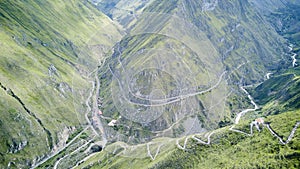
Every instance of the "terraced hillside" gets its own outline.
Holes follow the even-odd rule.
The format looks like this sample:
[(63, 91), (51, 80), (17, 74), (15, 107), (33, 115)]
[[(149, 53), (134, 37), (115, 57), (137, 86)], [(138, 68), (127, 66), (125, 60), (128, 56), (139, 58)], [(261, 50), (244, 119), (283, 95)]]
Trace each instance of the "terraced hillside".
[(118, 29), (107, 16), (96, 10), (90, 3), (79, 1), (56, 1), (0, 1), (0, 8), (0, 87), (0, 117), (0, 143), (0, 169), (8, 166), (20, 168), (26, 168), (45, 157), (51, 152), (55, 152), (64, 145), (70, 134), (80, 129), (87, 123), (84, 117), (85, 111), (84, 103), (91, 85), (88, 81), (88, 73), (97, 67), (98, 61), (102, 59), (102, 54), (114, 44), (121, 36)]

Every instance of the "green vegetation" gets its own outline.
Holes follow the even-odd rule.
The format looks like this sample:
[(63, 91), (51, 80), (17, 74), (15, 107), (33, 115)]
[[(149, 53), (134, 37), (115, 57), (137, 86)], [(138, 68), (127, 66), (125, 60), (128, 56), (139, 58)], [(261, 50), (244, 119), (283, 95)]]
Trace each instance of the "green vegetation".
[[(300, 140), (299, 129), (297, 130), (292, 142), (286, 145), (281, 145), (278, 140), (278, 139), (271, 135), (269, 131), (265, 128), (260, 132), (255, 132), (253, 137), (249, 137), (241, 134), (228, 131), (228, 127), (223, 129), (212, 137), (213, 142), (211, 146), (205, 146), (194, 142), (190, 142), (186, 151), (184, 151), (174, 148), (168, 151), (164, 151), (152, 162), (149, 157), (141, 158), (127, 158), (121, 154), (117, 156), (108, 152), (104, 152), (100, 153), (96, 156), (80, 166), (80, 167), (91, 168), (138, 168), (142, 167), (153, 168), (299, 168), (299, 150), (300, 146), (299, 141)], [(300, 118), (300, 111), (298, 110), (288, 112), (281, 112), (277, 115), (273, 115), (265, 117), (265, 121), (270, 124), (275, 131), (285, 140), (290, 133), (295, 124)], [(237, 127), (238, 128), (249, 132), (249, 125), (250, 120), (247, 120)], [(167, 146), (171, 147), (176, 143), (170, 142)], [(146, 153), (144, 149), (139, 149), (142, 153)], [(269, 105), (267, 104), (262, 110)]]
[[(73, 139), (74, 139), (74, 137), (80, 133), (80, 132), (84, 129), (80, 128), (78, 129), (69, 136), (67, 141), (65, 142), (68, 143)], [(85, 137), (84, 135), (83, 137)], [(83, 134), (82, 133), (82, 135), (83, 135)]]
[[(272, 22), (279, 33), (296, 45), (296, 51), (300, 50), (299, 49), (300, 43), (300, 32), (299, 34), (300, 28), (300, 14), (299, 10), (300, 4), (296, 2), (290, 2), (291, 4), (281, 8), (279, 8), (273, 12), (269, 15), (270, 17), (271, 22)], [(280, 21), (281, 25), (278, 24), (278, 21)]]
[[(146, 149), (146, 145), (138, 145), (135, 152), (130, 154), (126, 148), (119, 148), (119, 151), (109, 151), (123, 144), (118, 142), (112, 144), (107, 147), (106, 151), (99, 153), (82, 164), (77, 168), (173, 168), (292, 168), (300, 168), (299, 128), (296, 133), (291, 142), (286, 145), (282, 145), (276, 137), (275, 138), (265, 126), (261, 132), (255, 130), (253, 136), (249, 136), (228, 130), (230, 127), (222, 127), (231, 124), (235, 113), (247, 108), (251, 105), (247, 97), (242, 93), (238, 93), (239, 87), (234, 87), (239, 79), (244, 79), (237, 85), (254, 84), (262, 81), (266, 71), (273, 71), (272, 77), (253, 89), (247, 88), (256, 101), (261, 107), (258, 111), (248, 113), (236, 128), (249, 133), (249, 123), (259, 117), (264, 117), (266, 123), (269, 123), (279, 136), (286, 140), (294, 126), (300, 120), (299, 101), (299, 68), (295, 68), (286, 70), (287, 59), (280, 60), (280, 64), (274, 63), (283, 51), (284, 46), (282, 38), (273, 39), (274, 36), (278, 37), (274, 31), (270, 31), (271, 27), (263, 18), (254, 12), (246, 1), (230, 2), (220, 1), (215, 10), (202, 13), (194, 9), (201, 8), (201, 3), (194, 1), (183, 1), (185, 4), (185, 10), (191, 10), (187, 14), (196, 25), (201, 25), (201, 29), (207, 34), (214, 45), (218, 47), (218, 51), (223, 57), (223, 62), (227, 69), (233, 70), (243, 63), (247, 63), (238, 70), (231, 72), (229, 82), (234, 84), (232, 88), (233, 94), (227, 98), (228, 107), (227, 111), (234, 112), (231, 117), (226, 117), (220, 120), (219, 125), (221, 128), (216, 130), (211, 138), (212, 144), (208, 146), (201, 144), (197, 144), (195, 141), (189, 140), (185, 151), (175, 147), (176, 141), (169, 138), (164, 138), (163, 142), (165, 147), (174, 147), (167, 150), (160, 150), (158, 156), (152, 161)], [(161, 9), (160, 5), (150, 6), (146, 10), (153, 12), (156, 8)], [(152, 157), (159, 146), (155, 145), (150, 150)], [(175, 132), (182, 132), (182, 125), (178, 125), (180, 126)], [(181, 138), (180, 144), (184, 145), (184, 138)], [(126, 53), (126, 47), (130, 42), (123, 46)], [(166, 9), (170, 13), (169, 7), (175, 7), (170, 5)], [(235, 17), (228, 15), (233, 12)], [(231, 46), (235, 46), (230, 51), (228, 50)], [(220, 43), (220, 39), (223, 39), (224, 43)], [(142, 43), (142, 45), (154, 43)], [(138, 154), (139, 159), (134, 156)], [(266, 25), (261, 25), (262, 21)], [(133, 43), (135, 48), (137, 43)], [(200, 97), (205, 99), (205, 95)], [(155, 138), (152, 142), (156, 142)], [(200, 137), (205, 140), (205, 137)]]
[[(287, 39), (294, 44), (292, 52), (299, 53), (299, 4), (268, 1), (264, 4), (266, 8), (271, 4), (269, 13), (261, 12), (264, 16), (257, 12), (258, 7), (252, 4), (255, 0), (208, 1), (190, 0), (112, 0), (104, 0), (96, 7), (88, 0), (17, 1), (1, 0), (0, 5), (0, 151), (0, 168), (29, 168), (47, 158), (38, 168), (69, 168), (80, 163), (79, 168), (300, 168), (300, 137), (298, 128), (292, 141), (285, 145), (281, 145), (265, 126), (260, 133), (255, 129), (253, 137), (229, 130), (238, 112), (248, 108), (251, 104), (245, 93), (240, 90), (239, 86), (262, 83), (255, 87), (247, 89), (260, 108), (243, 116), (240, 123), (234, 128), (250, 133), (249, 123), (259, 117), (264, 117), (265, 122), (271, 126), (279, 136), (286, 140), (295, 124), (300, 118), (300, 67), (289, 68), (291, 58), (287, 52)], [(94, 96), (98, 91), (90, 92), (93, 73), (97, 73), (100, 81), (100, 96)], [(103, 113), (89, 111), (87, 115), (87, 104), (100, 108)], [(207, 145), (198, 143), (191, 136), (195, 136), (212, 144)], [(265, 74), (272, 71), (271, 78), (265, 80)], [(107, 126), (112, 120), (117, 120), (114, 127)], [(107, 138), (108, 142), (101, 153), (102, 147)], [(90, 118), (94, 128), (85, 118)], [(209, 138), (209, 130), (214, 132)]]
[[(115, 46), (114, 51), (106, 60), (109, 67), (102, 67), (100, 71), (101, 90), (100, 95), (103, 100), (103, 112), (106, 117), (125, 116), (118, 122), (125, 127), (115, 130), (107, 129), (112, 136), (122, 134), (127, 135), (119, 141), (127, 141), (133, 132), (136, 136), (134, 143), (144, 142), (144, 138), (150, 139), (158, 135), (154, 132), (164, 130), (176, 123), (167, 135), (171, 137), (176, 137), (180, 134), (185, 134), (191, 126), (187, 121), (192, 121), (194, 117), (189, 117), (195, 115), (201, 117), (202, 121), (196, 120), (197, 126), (193, 132), (200, 131), (202, 127), (209, 130), (231, 123), (238, 112), (251, 104), (237, 86), (257, 83), (263, 81), (267, 71), (284, 69), (287, 59), (282, 59), (281, 53), (283, 53), (285, 46), (285, 40), (274, 31), (271, 27), (250, 5), (247, 1), (233, 1), (219, 2), (213, 10), (205, 10), (201, 1), (179, 1), (175, 0), (166, 2), (154, 1), (145, 6), (144, 12), (137, 13), (138, 18), (130, 19), (120, 23), (130, 32)], [(164, 105), (157, 108), (147, 107), (147, 104), (156, 104), (150, 100), (161, 99), (203, 91), (212, 86), (219, 80), (221, 75), (226, 69), (227, 73), (216, 88), (208, 92), (186, 99), (181, 108), (179, 104)], [(122, 4), (119, 0), (112, 3), (103, 0), (98, 6), (108, 7), (107, 14), (115, 15)], [(156, 71), (162, 75), (156, 76), (155, 69), (161, 69), (165, 71)], [(150, 130), (150, 135), (144, 135), (143, 130)], [(178, 119), (175, 114), (182, 114)], [(128, 14), (127, 18), (134, 17)], [(150, 80), (155, 76), (156, 80)], [(156, 114), (162, 115), (157, 118)], [(141, 96), (149, 99), (139, 98)], [(111, 139), (115, 141), (116, 137)]]
[[(85, 108), (83, 104), (87, 95), (90, 85), (84, 77), (86, 72), (90, 71), (97, 67), (97, 63), (105, 49), (111, 47), (120, 36), (118, 29), (108, 18), (89, 3), (77, 0), (67, 2), (59, 0), (49, 1), (11, 1), (5, 0), (0, 2), (0, 77), (1, 81), (0, 124), (1, 134), (0, 157), (0, 168), (5, 168), (9, 165), (19, 168), (28, 168), (36, 161), (46, 156), (57, 143), (61, 145), (64, 139), (60, 134), (73, 127), (80, 128), (82, 124), (86, 123), (84, 119)], [(106, 37), (109, 32), (112, 36)]]
[(296, 67), (280, 72), (276, 74), (271, 78), (267, 80), (252, 91), (251, 90), (252, 95), (258, 104), (265, 105), (262, 110), (264, 115), (277, 114), (283, 111), (292, 110), (298, 110), (300, 107), (300, 67)]
[[(228, 127), (223, 129), (217, 130), (218, 132), (212, 136), (212, 144), (207, 146), (190, 141), (185, 151), (175, 148), (175, 147), (169, 151), (163, 151), (153, 162), (149, 157), (141, 158), (127, 158), (121, 154), (117, 156), (108, 152), (102, 152), (78, 167), (93, 168), (137, 168), (141, 167), (146, 168), (299, 168), (300, 152), (300, 133), (298, 128), (292, 141), (286, 145), (281, 145), (277, 139), (265, 128), (260, 132), (255, 131), (252, 137), (247, 136), (242, 134), (229, 131)], [(272, 115), (265, 118), (265, 121), (269, 123), (276, 132), (286, 140), (295, 124), (300, 118), (300, 112), (298, 109), (297, 111), (285, 112), (278, 115)], [(250, 127), (245, 123), (239, 126), (241, 129)], [(173, 146), (174, 142), (170, 142), (167, 146)], [(141, 153), (146, 150), (138, 149)]]

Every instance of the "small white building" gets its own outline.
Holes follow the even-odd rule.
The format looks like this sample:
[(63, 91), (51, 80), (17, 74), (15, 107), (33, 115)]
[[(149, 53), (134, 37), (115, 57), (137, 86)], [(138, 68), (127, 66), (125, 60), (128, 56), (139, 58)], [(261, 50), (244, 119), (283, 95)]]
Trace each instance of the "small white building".
[(111, 120), (112, 121), (108, 123), (108, 126), (113, 127), (116, 125), (117, 121), (118, 120), (113, 120), (115, 119)]
[(263, 118), (258, 118), (255, 120), (260, 126), (262, 124), (263, 126), (264, 122)]

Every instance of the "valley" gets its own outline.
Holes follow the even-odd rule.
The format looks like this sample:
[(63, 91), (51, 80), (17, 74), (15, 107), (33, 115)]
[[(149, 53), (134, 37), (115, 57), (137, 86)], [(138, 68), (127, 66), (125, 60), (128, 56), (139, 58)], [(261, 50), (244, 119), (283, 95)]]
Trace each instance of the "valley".
[(299, 48), (299, 3), (291, 0), (279, 1), (236, 0), (230, 1), (208, 0), (172, 0), (168, 1), (146, 0), (112, 0), (36, 1), (31, 0), (19, 2), (0, 1), (0, 95), (0, 168), (141, 168), (298, 168), (300, 143), (300, 68), (298, 64)]

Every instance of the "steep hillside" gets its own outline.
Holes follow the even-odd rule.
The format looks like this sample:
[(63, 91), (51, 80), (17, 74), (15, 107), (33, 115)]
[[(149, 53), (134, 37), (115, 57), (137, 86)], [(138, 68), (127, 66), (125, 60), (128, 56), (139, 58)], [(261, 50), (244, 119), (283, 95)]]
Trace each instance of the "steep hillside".
[(297, 68), (291, 69), (288, 70), (278, 74), (273, 75), (273, 77), (269, 79), (262, 84), (257, 87), (251, 92), (253, 97), (258, 102), (256, 103), (264, 104), (268, 103), (269, 105), (265, 111), (264, 109), (265, 115), (276, 114), (277, 114), (282, 111), (287, 110), (296, 110), (300, 108), (300, 70), (298, 66)]
[(255, 0), (249, 0), (249, 2), (256, 6), (261, 12), (265, 14), (269, 14), (273, 12), (279, 8), (283, 8), (288, 6), (287, 5), (288, 3), (294, 1), (292, 0), (267, 0), (263, 1)]
[(119, 22), (122, 25), (126, 27), (130, 25), (127, 24), (135, 20), (136, 13), (138, 13), (142, 12), (144, 8), (150, 4), (154, 0), (130, 0), (132, 1), (124, 0), (91, 0), (99, 10), (100, 10), (108, 16), (114, 20)]
[(300, 70), (298, 66), (299, 42), (299, 2), (292, 0), (267, 0), (261, 3), (257, 0), (96, 0), (11, 1), (5, 0), (0, 3), (0, 168), (190, 168), (299, 168), (299, 141), (300, 113), (299, 108)]
[(84, 103), (91, 85), (86, 77), (91, 70), (95, 69), (102, 58), (102, 54), (114, 44), (121, 37), (117, 27), (113, 25), (109, 18), (94, 8), (89, 2), (73, 1), (68, 2), (56, 0), (54, 1), (0, 1), (0, 8), (0, 88), (0, 127), (1, 131), (0, 158), (0, 168), (12, 167), (23, 168), (28, 168), (33, 164), (47, 156), (51, 152), (55, 152), (64, 145), (70, 134), (88, 123), (84, 118), (85, 110)]
[(299, 11), (300, 3), (299, 1), (292, 0), (278, 1), (273, 1), (267, 0), (263, 2), (254, 0), (249, 1), (252, 2), (254, 6), (258, 8), (258, 9), (270, 24), (273, 25), (277, 32), (281, 35), (288, 39), (291, 44), (295, 45), (293, 49), (297, 52), (299, 52), (300, 41), (300, 37), (299, 33), (300, 29), (300, 15)]
[[(252, 8), (248, 1), (195, 1), (173, 0), (171, 1), (156, 1), (146, 4), (142, 11), (136, 12), (122, 18), (133, 18), (119, 23), (126, 29), (127, 35), (118, 43), (114, 47), (114, 52), (106, 59), (107, 66), (102, 67), (100, 75), (102, 105), (103, 121), (106, 133), (110, 138), (110, 142), (121, 141), (131, 144), (144, 143), (158, 137), (177, 137), (218, 128), (221, 125), (230, 123), (243, 106), (247, 106), (247, 100), (238, 86), (253, 84), (263, 81), (266, 74), (270, 71), (276, 71), (287, 67), (288, 57), (283, 53), (288, 50), (284, 40), (259, 13), (256, 8)], [(123, 8), (119, 1), (110, 6), (108, 14), (116, 10), (116, 6)], [(112, 128), (108, 125), (113, 119), (118, 123)], [(99, 3), (108, 5), (105, 0)]]
[[(100, 95), (103, 100), (102, 107), (104, 119), (103, 123), (109, 124), (111, 119), (117, 119), (116, 125), (105, 128), (112, 144), (108, 145), (104, 152), (99, 153), (81, 164), (78, 168), (207, 168), (233, 168), (237, 167), (250, 168), (299, 167), (298, 152), (300, 146), (296, 143), (299, 138), (298, 125), (299, 113), (298, 108), (297, 69), (289, 69), (296, 75), (287, 75), (286, 68), (290, 67), (290, 59), (287, 41), (281, 37), (271, 23), (260, 13), (261, 9), (247, 1), (195, 1), (174, 0), (170, 1), (154, 1), (146, 5), (143, 11), (134, 12), (119, 23), (129, 32), (114, 48), (114, 52), (107, 60), (108, 67), (103, 67), (100, 80), (103, 85)], [(264, 117), (265, 121), (262, 132), (255, 132), (250, 134), (249, 123), (259, 117)], [(259, 107), (256, 106), (249, 94), (249, 101), (244, 96), (245, 89), (239, 86), (252, 86), (260, 86), (250, 91)], [(233, 123), (233, 118), (242, 115), (241, 123), (222, 128)], [(294, 139), (283, 147), (277, 138), (282, 137), (284, 141), (290, 138)], [(117, 2), (105, 12), (113, 16)], [(276, 9), (287, 4), (279, 1), (272, 4)], [(246, 109), (251, 103), (255, 105), (254, 109)], [(271, 105), (275, 103), (279, 104), (277, 108)], [(280, 107), (277, 113), (272, 111)], [(170, 84), (166, 88), (163, 84)], [(181, 58), (182, 63), (176, 59)], [(279, 163), (276, 159), (282, 159)], [(262, 6), (267, 6), (268, 2)]]
[[(105, 168), (176, 168), (180, 169), (183, 168), (255, 168), (299, 168), (300, 164), (299, 147), (300, 136), (299, 127), (300, 111), (299, 110), (288, 112), (282, 112), (278, 115), (272, 115), (265, 118), (265, 121), (285, 142), (288, 138), (294, 129), (295, 134), (287, 145), (280, 144), (279, 140), (270, 132), (266, 126), (260, 126), (262, 130), (259, 133), (256, 129), (251, 137), (249, 136), (228, 130), (229, 127), (219, 129), (214, 131), (210, 138), (212, 144), (206, 145), (190, 138), (186, 144), (185, 151), (175, 146), (175, 140), (167, 141), (166, 145), (160, 146), (154, 142), (148, 152), (150, 152), (148, 157), (140, 156), (147, 150), (141, 146), (141, 147), (135, 150), (118, 143), (113, 144), (106, 148), (117, 149), (117, 151), (106, 151), (99, 153), (88, 160), (76, 168), (88, 168), (92, 169)], [(250, 119), (239, 125), (239, 129), (249, 133), (249, 125)], [(206, 141), (205, 134), (196, 136)], [(127, 157), (129, 151), (132, 151), (132, 155)], [(184, 145), (184, 137), (180, 144)], [(151, 159), (151, 153), (155, 160)], [(138, 154), (136, 157), (133, 154)]]
[[(109, 145), (105, 151), (96, 154), (78, 166), (77, 168), (145, 168), (210, 168), (300, 168), (300, 131), (299, 90), (300, 88), (299, 83), (300, 71), (299, 67), (279, 71), (273, 74), (269, 74), (266, 80), (255, 87), (248, 87), (247, 89), (254, 98), (255, 102), (261, 108), (253, 109), (243, 116), (240, 123), (200, 134), (191, 135), (177, 139), (167, 138), (157, 138), (146, 144), (141, 144), (137, 146), (133, 146), (118, 142)], [(254, 129), (253, 120), (263, 118), (264, 122)]]

